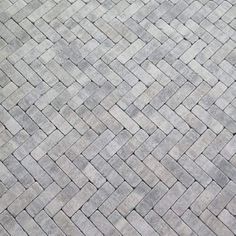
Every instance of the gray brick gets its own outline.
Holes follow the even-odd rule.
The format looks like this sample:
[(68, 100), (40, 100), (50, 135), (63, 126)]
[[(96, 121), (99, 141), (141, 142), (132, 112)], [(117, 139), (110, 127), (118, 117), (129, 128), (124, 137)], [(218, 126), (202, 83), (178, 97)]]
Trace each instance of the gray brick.
[(74, 163), (83, 173), (97, 188), (101, 187), (106, 181), (106, 180), (100, 172), (86, 159), (81, 155), (81, 156), (74, 161)]
[(4, 194), (1, 196), (0, 203), (0, 210), (1, 214), (4, 210), (6, 210), (8, 206), (18, 198), (25, 190), (23, 186), (18, 182), (16, 182), (10, 189), (10, 191), (8, 191)]
[(228, 182), (224, 189), (221, 190), (221, 191), (214, 199), (210, 204), (208, 207), (208, 208), (213, 214), (218, 215), (230, 201), (235, 195), (236, 193), (236, 186), (234, 182), (230, 181), (231, 182)]
[(114, 169), (116, 169), (119, 174), (123, 177), (125, 181), (133, 187), (136, 187), (141, 181), (140, 177), (121, 159), (116, 155), (114, 155), (109, 161), (109, 162)]
[(176, 182), (176, 178), (172, 175), (172, 173), (167, 170), (162, 164), (162, 163), (157, 160), (151, 155), (149, 155), (144, 159), (144, 163), (152, 170), (157, 177), (161, 180), (169, 187), (170, 187)]
[(145, 219), (155, 230), (159, 235), (167, 236), (167, 235), (171, 236), (175, 236), (177, 235), (173, 229), (157, 214), (152, 210), (145, 216)]
[(1, 69), (7, 76), (11, 78), (12, 82), (13, 82), (17, 85), (19, 86), (24, 84), (26, 80), (7, 60), (3, 60), (5, 61), (2, 61), (0, 65), (1, 65)]
[(52, 199), (50, 203), (45, 207), (45, 211), (48, 215), (52, 217), (53, 216), (68, 202), (69, 202), (71, 198), (77, 194), (79, 190), (77, 186), (75, 184), (71, 183), (70, 183), (61, 191), (56, 195), (54, 199)]
[(73, 215), (72, 219), (73, 221), (82, 232), (86, 235), (91, 236), (95, 235), (102, 236), (102, 234), (88, 218), (79, 210)]
[(223, 188), (227, 183), (229, 180), (225, 174), (218, 168), (217, 167), (217, 166), (207, 159), (204, 155), (200, 155), (196, 160), (196, 164), (197, 164), (214, 180), (217, 184)]
[(122, 235), (125, 235), (136, 236), (140, 235), (132, 226), (129, 222), (116, 211), (114, 211), (108, 218), (110, 222), (114, 225), (114, 227), (118, 229)]
[(2, 226), (3, 224), (5, 228), (9, 233), (9, 235), (14, 235), (14, 236), (18, 235), (25, 236), (27, 235), (20, 225), (17, 222), (14, 218), (8, 211), (5, 211), (0, 214), (0, 222)]
[(157, 129), (151, 136), (149, 136), (143, 144), (139, 146), (135, 152), (135, 155), (141, 160), (142, 160), (150, 154), (153, 150), (165, 137), (164, 133), (161, 131)]
[(77, 236), (81, 236), (83, 235), (79, 228), (74, 224), (73, 223), (62, 211), (60, 211), (55, 215), (53, 219), (55, 222), (61, 229), (66, 235)]
[(38, 163), (50, 176), (61, 188), (64, 188), (70, 181), (69, 177), (61, 170), (58, 166), (49, 156), (46, 155), (40, 159)]
[[(22, 163), (18, 162), (14, 156), (9, 156), (4, 162), (4, 164), (7, 168), (17, 179), (25, 188), (27, 188), (34, 183), (34, 179), (28, 172), (21, 164)], [(2, 183), (2, 184), (4, 187), (5, 188), (7, 186)], [(14, 181), (14, 178), (10, 178), (8, 179), (13, 179)], [(3, 172), (3, 169), (2, 170)]]
[(164, 195), (168, 190), (168, 188), (161, 182), (159, 182), (153, 189), (149, 191), (146, 195), (139, 203), (136, 208), (137, 212), (143, 216), (145, 216), (156, 204)]
[(77, 168), (76, 167), (65, 155), (62, 155), (56, 162), (57, 164), (68, 176), (79, 188), (83, 187), (84, 185), (88, 180), (81, 171)]
[(146, 236), (151, 235), (156, 236), (158, 235), (150, 225), (135, 211), (133, 211), (128, 215), (127, 219), (132, 226), (142, 235)]
[(218, 194), (221, 190), (221, 189), (215, 182), (211, 182), (206, 188), (199, 196), (191, 206), (191, 209), (194, 214), (198, 216), (200, 216), (202, 212), (206, 209), (211, 202)]
[(195, 232), (199, 235), (215, 235), (199, 218), (190, 211), (192, 210), (187, 210), (182, 217), (182, 218)]
[(112, 194), (115, 189), (112, 186), (112, 185), (106, 182), (89, 200), (89, 201), (84, 204), (82, 208), (82, 210), (85, 214), (87, 216), (91, 216), (99, 207), (109, 196), (111, 194)]
[(134, 155), (133, 155), (129, 157), (126, 162), (131, 168), (133, 170), (141, 177), (143, 181), (151, 187), (154, 187), (159, 180), (158, 180), (157, 176), (155, 176), (151, 170), (145, 165)]
[(60, 236), (64, 235), (64, 234), (55, 223), (46, 213), (46, 212), (42, 210), (35, 218), (35, 220), (44, 231), (47, 234), (57, 235)]
[(194, 182), (194, 178), (177, 162), (170, 157), (171, 156), (166, 155), (162, 160), (161, 163), (166, 169), (172, 173), (175, 177), (176, 178), (186, 187), (188, 187)]
[(132, 187), (128, 184), (125, 182), (123, 182), (103, 204), (99, 207), (99, 211), (103, 213), (103, 215), (107, 216), (111, 214), (116, 208), (129, 194), (132, 190)]
[(211, 182), (211, 178), (200, 168), (195, 163), (195, 162), (190, 159), (187, 155), (183, 155), (179, 160), (180, 165), (190, 173), (201, 185), (205, 187)]
[(29, 155), (22, 160), (22, 164), (37, 181), (44, 189), (52, 183), (52, 179), (42, 168), (33, 158)]
[(32, 234), (37, 235), (41, 235), (46, 236), (46, 235), (39, 226), (30, 216), (26, 211), (22, 211), (16, 218), (17, 221), (22, 227), (30, 236)]
[(109, 112), (123, 125), (124, 125), (124, 126), (127, 130), (133, 134), (134, 134), (139, 130), (139, 126), (123, 111), (119, 107), (115, 105), (115, 106), (112, 107)]
[(96, 187), (90, 183), (87, 183), (70, 201), (63, 207), (63, 211), (70, 217), (78, 210), (79, 210), (82, 205), (95, 193), (96, 189)]
[(161, 216), (163, 216), (168, 210), (182, 194), (185, 192), (186, 188), (179, 182), (177, 182), (164, 196), (159, 202), (155, 205), (154, 210), (156, 212)]
[(37, 215), (54, 197), (61, 191), (61, 189), (57, 184), (53, 182), (53, 183), (48, 186), (44, 191), (39, 194), (39, 196), (34, 199), (26, 208), (28, 213), (33, 217)]
[(14, 216), (18, 215), (26, 206), (30, 204), (30, 203), (42, 190), (42, 189), (38, 183), (35, 183), (29, 188), (21, 195), (8, 207), (8, 211)]
[(115, 187), (117, 188), (123, 181), (123, 178), (118, 174), (116, 170), (112, 168), (110, 164), (103, 159), (100, 155), (97, 155), (91, 162), (96, 169)]
[(212, 231), (219, 235), (226, 235), (233, 236), (233, 233), (217, 218), (208, 210), (205, 210), (201, 216), (201, 218), (208, 226)]
[(203, 187), (199, 184), (196, 182), (194, 182), (185, 192), (175, 203), (172, 208), (175, 213), (180, 216), (187, 210), (189, 206), (193, 203), (203, 190)]

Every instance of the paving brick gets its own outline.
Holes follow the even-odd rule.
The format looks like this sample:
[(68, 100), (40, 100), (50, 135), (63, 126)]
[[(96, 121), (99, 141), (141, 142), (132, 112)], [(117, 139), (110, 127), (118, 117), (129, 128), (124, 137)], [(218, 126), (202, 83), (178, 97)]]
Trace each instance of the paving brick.
[(164, 167), (174, 175), (176, 179), (178, 179), (185, 187), (189, 187), (194, 181), (194, 179), (181, 165), (170, 157), (171, 156), (166, 155), (162, 160), (161, 163)]
[(133, 211), (128, 215), (127, 219), (134, 228), (142, 235), (151, 235), (156, 236), (158, 235), (150, 225), (135, 211)]
[(172, 236), (177, 235), (173, 229), (157, 214), (152, 210), (145, 216), (145, 219), (155, 230), (159, 235), (170, 235)]
[(212, 231), (219, 235), (222, 234), (222, 235), (226, 234), (229, 235), (233, 235), (233, 233), (217, 218), (208, 210), (205, 210), (201, 216), (201, 218), (208, 226)]
[(103, 235), (91, 221), (79, 210), (73, 215), (72, 219), (73, 221), (82, 232), (86, 235), (93, 236), (91, 235), (95, 235), (102, 236)]
[(190, 211), (192, 210), (187, 210), (182, 217), (182, 218), (195, 232), (199, 235), (215, 235), (199, 218)]
[(74, 161), (74, 163), (83, 173), (97, 188), (101, 187), (106, 181), (106, 180), (100, 172), (86, 159), (81, 155), (81, 156)]
[(45, 232), (47, 233), (45, 234), (50, 234), (48, 233), (53, 232), (58, 235), (64, 235), (64, 234), (55, 223), (46, 213), (46, 212), (42, 210), (35, 218), (35, 220), (44, 231)]
[(33, 158), (29, 155), (22, 160), (22, 164), (37, 181), (43, 188), (45, 188), (52, 183), (52, 179), (42, 168)]
[(193, 203), (203, 190), (204, 190), (202, 186), (196, 182), (194, 182), (185, 192), (175, 203), (172, 208), (175, 213), (180, 216), (187, 210), (189, 206)]
[(7, 235), (20, 235), (25, 236), (27, 235), (20, 225), (17, 222), (14, 218), (8, 211), (3, 211), (5, 212), (1, 213), (0, 218), (1, 225), (4, 225), (5, 229), (10, 233)]
[(78, 210), (79, 210), (82, 205), (95, 193), (96, 189), (96, 187), (90, 183), (87, 183), (70, 201), (63, 207), (63, 211), (70, 217)]
[(200, 155), (196, 160), (196, 162), (211, 178), (215, 180), (216, 183), (222, 187), (224, 187), (227, 183), (229, 180), (225, 174), (214, 164), (210, 161), (203, 155)]
[(55, 222), (65, 234), (82, 236), (83, 235), (79, 228), (61, 211), (55, 215), (53, 219)]
[(119, 230), (122, 235), (130, 235), (134, 236), (136, 235), (138, 236), (139, 234), (131, 224), (123, 217), (116, 211), (114, 211), (108, 218), (111, 223)]
[(1, 0), (0, 6), (0, 235), (110, 235), (161, 235), (165, 236), (228, 235), (236, 234), (235, 222), (236, 176), (236, 105), (235, 60), (236, 22), (234, 18), (235, 0), (199, 1), (111, 0)]
[(110, 215), (116, 208), (129, 194), (132, 190), (132, 188), (128, 183), (124, 182), (123, 182), (103, 204), (99, 207), (99, 211), (100, 211), (106, 216)]
[(42, 189), (38, 183), (35, 183), (29, 188), (21, 195), (8, 207), (8, 211), (14, 216), (18, 215), (26, 206), (30, 204), (30, 203), (42, 190)]

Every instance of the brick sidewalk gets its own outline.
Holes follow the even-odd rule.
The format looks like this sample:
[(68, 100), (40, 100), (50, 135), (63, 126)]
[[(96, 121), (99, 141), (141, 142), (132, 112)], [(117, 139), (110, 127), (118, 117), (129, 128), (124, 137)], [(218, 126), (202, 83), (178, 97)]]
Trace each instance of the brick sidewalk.
[(118, 235), (133, 236), (191, 236), (195, 235), (206, 236), (216, 235), (223, 236), (236, 235), (236, 47), (236, 0), (206, 0), (5, 0), (0, 0), (0, 236), (45, 236), (82, 236), (114, 236)]

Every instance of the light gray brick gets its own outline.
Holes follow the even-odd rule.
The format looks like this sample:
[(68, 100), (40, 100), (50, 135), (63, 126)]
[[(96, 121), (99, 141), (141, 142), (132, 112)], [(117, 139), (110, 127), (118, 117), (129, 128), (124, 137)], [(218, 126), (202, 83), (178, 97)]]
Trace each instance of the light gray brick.
[(205, 210), (201, 216), (201, 220), (203, 220), (208, 226), (212, 231), (219, 235), (226, 235), (233, 236), (233, 234), (223, 223), (208, 210)]
[(26, 208), (28, 213), (33, 217), (37, 215), (54, 197), (61, 191), (61, 189), (57, 184), (53, 182), (52, 184), (51, 184), (35, 198)]
[(150, 155), (144, 159), (145, 166), (146, 165), (147, 165), (161, 181), (169, 187), (171, 187), (176, 181), (176, 179), (173, 174), (166, 169), (162, 164), (162, 163), (157, 160), (151, 155)]
[(96, 187), (90, 183), (87, 183), (70, 201), (63, 207), (63, 211), (70, 217), (78, 210), (79, 210), (82, 205), (96, 192)]
[(18, 215), (26, 206), (30, 204), (30, 203), (42, 190), (42, 189), (38, 183), (35, 183), (29, 188), (21, 195), (8, 207), (8, 211), (14, 216)]
[(145, 165), (134, 155), (133, 155), (129, 157), (126, 162), (132, 169), (133, 170), (141, 177), (143, 181), (151, 187), (154, 187), (159, 180), (149, 168)]
[(15, 235), (25, 236), (27, 235), (20, 225), (17, 222), (14, 218), (8, 211), (5, 211), (0, 214), (0, 221), (1, 225), (4, 225), (5, 229), (9, 232), (9, 236), (10, 235), (17, 236)]
[(123, 182), (103, 204), (99, 207), (99, 211), (104, 215), (107, 216), (111, 214), (116, 208), (129, 194), (132, 190), (132, 187), (128, 184), (125, 182)]
[(53, 216), (59, 211), (60, 211), (65, 204), (70, 201), (73, 197), (74, 196), (78, 193), (79, 189), (74, 183), (69, 183), (60, 193), (56, 195), (54, 199), (52, 199), (50, 203), (45, 207), (45, 211), (48, 215), (52, 217)]
[(124, 180), (117, 172), (114, 168), (112, 168), (110, 164), (103, 159), (100, 155), (97, 155), (91, 162), (94, 167), (106, 178), (116, 189)]
[(46, 155), (40, 159), (38, 163), (50, 176), (61, 188), (64, 188), (70, 181), (69, 177), (61, 170), (58, 166), (49, 156)]
[(88, 180), (86, 176), (77, 168), (76, 167), (65, 155), (62, 155), (56, 162), (57, 164), (68, 176), (79, 188), (83, 187)]
[(64, 234), (55, 223), (47, 214), (43, 209), (35, 218), (35, 220), (44, 231), (47, 234), (51, 233), (53, 235), (63, 236)]
[(88, 218), (79, 210), (73, 215), (72, 220), (82, 232), (86, 235), (91, 236), (95, 235), (102, 236), (102, 234)]
[(61, 229), (65, 234), (73, 236), (81, 236), (83, 235), (79, 228), (74, 224), (73, 223), (70, 219), (70, 218), (66, 216), (63, 212), (62, 210), (55, 215), (53, 219), (55, 222)]
[(196, 182), (194, 182), (185, 192), (175, 203), (172, 208), (175, 213), (180, 216), (187, 210), (189, 206), (193, 203), (203, 190), (204, 190), (202, 186)]
[(157, 129), (151, 136), (149, 136), (143, 144), (139, 146), (135, 152), (135, 155), (141, 160), (145, 159), (153, 150), (165, 137), (164, 133), (161, 131)]
[(162, 160), (161, 163), (164, 167), (174, 175), (176, 179), (178, 179), (185, 187), (189, 187), (194, 181), (194, 179), (181, 165), (170, 157), (171, 156), (166, 155)]
[(197, 164), (214, 180), (217, 184), (223, 188), (227, 183), (229, 180), (225, 174), (214, 164), (210, 161), (203, 155), (200, 155), (196, 160), (196, 164)]
[(114, 211), (108, 218), (110, 222), (114, 225), (114, 227), (118, 229), (122, 235), (125, 235), (136, 236), (140, 235), (130, 223), (116, 211)]
[(146, 236), (151, 235), (156, 236), (158, 235), (150, 225), (135, 211), (133, 211), (128, 215), (127, 219), (132, 226), (142, 235)]
[(175, 236), (177, 235), (173, 229), (157, 214), (152, 210), (145, 216), (145, 219), (155, 230), (159, 235), (167, 236), (167, 235), (171, 236)]
[(211, 178), (199, 167), (195, 163), (195, 162), (190, 159), (187, 155), (185, 155), (181, 157), (178, 162), (179, 162), (182, 167), (187, 170), (187, 172), (191, 174), (201, 185), (205, 187), (211, 182)]
[(86, 159), (81, 155), (81, 156), (74, 161), (74, 163), (83, 173), (90, 181), (91, 182), (98, 188), (102, 186), (106, 181), (106, 180), (100, 172)]
[(139, 126), (121, 109), (116, 105), (112, 107), (109, 112), (130, 132), (133, 134), (134, 134), (139, 130)]
[(52, 183), (52, 179), (42, 168), (33, 158), (29, 155), (22, 160), (22, 164), (37, 181), (44, 189)]
[(191, 206), (191, 209), (194, 214), (198, 216), (200, 216), (202, 212), (206, 209), (211, 202), (218, 194), (221, 190), (221, 189), (215, 182), (211, 182), (206, 188), (199, 196)]
[(60, 139), (62, 139), (63, 135), (62, 134), (59, 130), (55, 130), (54, 132), (50, 134), (47, 138), (43, 140), (43, 142), (34, 149), (31, 153), (34, 159), (38, 160), (44, 156), (51, 148), (55, 146)]
[(199, 218), (190, 211), (192, 210), (187, 210), (182, 217), (182, 218), (195, 232), (199, 235), (215, 235)]
[(177, 182), (163, 197), (159, 202), (155, 205), (154, 210), (156, 212), (161, 216), (163, 216), (174, 203), (185, 191), (187, 189), (179, 182)]

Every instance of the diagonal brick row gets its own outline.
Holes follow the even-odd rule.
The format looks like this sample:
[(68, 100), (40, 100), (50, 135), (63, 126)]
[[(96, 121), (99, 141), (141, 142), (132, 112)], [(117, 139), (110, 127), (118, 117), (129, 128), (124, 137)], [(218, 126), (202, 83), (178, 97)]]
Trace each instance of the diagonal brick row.
[(236, 8), (234, 0), (198, 0), (90, 0), (1, 0), (0, 5), (0, 235), (86, 235), (91, 236), (98, 235), (141, 235), (145, 236), (166, 235), (209, 235), (230, 236), (236, 234), (236, 46)]

